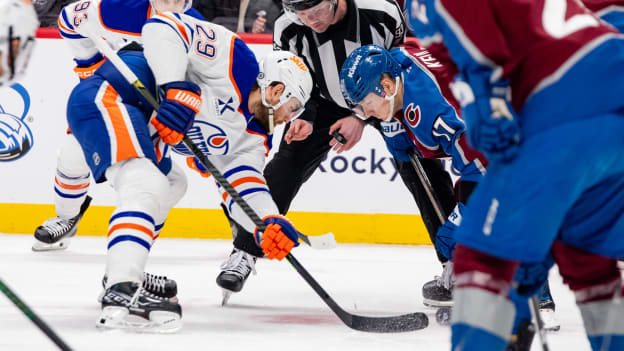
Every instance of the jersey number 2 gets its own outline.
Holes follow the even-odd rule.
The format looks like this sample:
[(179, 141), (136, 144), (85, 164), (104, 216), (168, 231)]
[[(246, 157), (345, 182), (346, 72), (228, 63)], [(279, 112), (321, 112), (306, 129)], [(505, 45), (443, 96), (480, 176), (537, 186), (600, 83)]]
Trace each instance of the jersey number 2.
[(589, 14), (576, 14), (566, 20), (567, 0), (545, 0), (544, 8), (542, 14), (542, 23), (545, 31), (554, 38), (562, 38), (582, 29), (589, 27), (595, 27), (599, 25), (598, 19)]

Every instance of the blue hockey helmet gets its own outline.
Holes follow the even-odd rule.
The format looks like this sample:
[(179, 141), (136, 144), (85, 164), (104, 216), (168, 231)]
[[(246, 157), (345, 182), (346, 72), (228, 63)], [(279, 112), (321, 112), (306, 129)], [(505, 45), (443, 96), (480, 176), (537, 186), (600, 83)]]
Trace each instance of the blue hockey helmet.
[(394, 60), (388, 51), (382, 47), (377, 45), (367, 45), (354, 50), (348, 57), (341, 68), (340, 77), (341, 90), (346, 101), (351, 107), (355, 107), (371, 92), (385, 98), (384, 90), (380, 83), (383, 74), (388, 73), (391, 77), (396, 78), (401, 75), (401, 65), (395, 60)]

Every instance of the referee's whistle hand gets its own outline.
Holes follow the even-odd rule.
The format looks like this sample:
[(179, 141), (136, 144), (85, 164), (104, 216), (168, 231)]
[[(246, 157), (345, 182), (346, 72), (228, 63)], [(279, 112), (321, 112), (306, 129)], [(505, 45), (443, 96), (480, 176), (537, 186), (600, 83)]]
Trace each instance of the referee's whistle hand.
[(335, 130), (339, 129), (341, 133), (347, 141), (345, 144), (340, 144), (334, 137), (330, 141), (330, 145), (336, 153), (339, 153), (350, 150), (361, 138), (365, 125), (364, 121), (354, 116), (348, 116), (337, 121), (330, 127), (329, 134), (331, 135)]

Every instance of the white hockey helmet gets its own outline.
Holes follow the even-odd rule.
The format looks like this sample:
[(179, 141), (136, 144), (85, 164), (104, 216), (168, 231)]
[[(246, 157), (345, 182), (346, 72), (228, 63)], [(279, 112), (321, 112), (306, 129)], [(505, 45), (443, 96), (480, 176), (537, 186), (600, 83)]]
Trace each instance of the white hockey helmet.
[[(261, 90), (262, 102), (264, 106), (277, 110), (290, 99), (294, 97), (301, 103), (301, 109), (295, 113), (293, 119), (298, 117), (304, 111), (304, 106), (310, 97), (312, 91), (313, 85), (312, 77), (308, 68), (301, 58), (288, 51), (273, 51), (260, 60), (259, 65), (259, 73), (257, 78), (257, 82)], [(280, 97), (278, 104), (272, 106), (266, 101), (265, 94), (265, 89), (273, 83), (280, 83), (284, 84), (284, 90)]]
[(14, 80), (24, 73), (34, 44), (34, 36), (39, 24), (35, 10), (29, 0), (1, 0), (0, 5), (0, 66), (1, 70), (0, 77), (0, 85), (10, 82)]
[(192, 4), (192, 0), (149, 0), (152, 7), (157, 13), (168, 12), (172, 12), (183, 13), (187, 11), (191, 8)]

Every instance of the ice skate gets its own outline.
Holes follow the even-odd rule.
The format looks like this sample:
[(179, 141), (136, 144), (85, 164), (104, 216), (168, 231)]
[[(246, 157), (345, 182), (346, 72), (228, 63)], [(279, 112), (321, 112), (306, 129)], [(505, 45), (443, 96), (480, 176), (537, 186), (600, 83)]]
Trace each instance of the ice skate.
[[(167, 278), (166, 276), (159, 276), (144, 272), (143, 275), (143, 280), (142, 287), (148, 292), (161, 298), (168, 299), (172, 302), (177, 302), (177, 284), (175, 280)], [(102, 285), (103, 289), (98, 298), (98, 302), (102, 303), (102, 299), (106, 291), (107, 276), (105, 275), (102, 280)]]
[(556, 318), (555, 309), (555, 304), (550, 292), (548, 282), (546, 282), (542, 288), (540, 292), (539, 299), (539, 312), (542, 320), (544, 324), (544, 329), (548, 331), (560, 331), (560, 324)]
[(79, 222), (91, 202), (91, 197), (87, 196), (80, 208), (79, 214), (74, 217), (69, 219), (65, 219), (58, 217), (51, 218), (47, 220), (40, 226), (36, 229), (34, 235), (35, 241), (32, 246), (32, 251), (41, 251), (62, 250), (67, 248), (71, 240), (76, 234)]
[(222, 307), (226, 304), (232, 293), (241, 291), (251, 272), (255, 273), (255, 267), (256, 257), (244, 251), (234, 248), (229, 257), (221, 266), (221, 271), (216, 280), (217, 284), (223, 289)]
[(428, 307), (432, 307), (436, 308), (443, 307), (449, 307), (453, 305), (452, 294), (452, 290), (454, 277), (452, 271), (452, 262), (448, 261), (443, 264), (443, 271), (442, 276), (435, 276), (433, 280), (424, 284), (422, 289), (423, 299), (423, 304)]
[(114, 285), (107, 289), (102, 300), (102, 312), (95, 326), (102, 329), (120, 329), (138, 332), (157, 333), (172, 333), (177, 331), (181, 328), (182, 324), (181, 318), (182, 314), (181, 307), (178, 303), (151, 294), (134, 282), (122, 282)]

